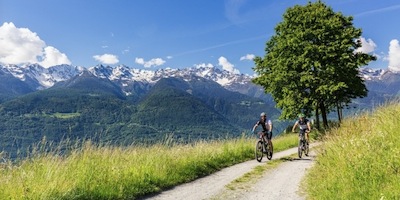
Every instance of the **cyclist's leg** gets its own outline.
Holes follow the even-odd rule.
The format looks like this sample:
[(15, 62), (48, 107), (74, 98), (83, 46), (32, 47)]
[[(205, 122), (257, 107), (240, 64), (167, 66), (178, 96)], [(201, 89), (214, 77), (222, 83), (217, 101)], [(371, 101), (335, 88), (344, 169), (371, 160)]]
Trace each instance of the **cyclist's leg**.
[[(261, 132), (263, 133), (263, 140), (265, 144), (264, 147), (267, 148), (267, 144), (270, 144), (270, 142), (268, 138), (268, 133), (265, 131)], [(267, 149), (264, 150), (267, 151)]]
[(260, 134), (260, 139), (264, 142), (266, 142), (265, 133), (266, 132), (262, 131), (258, 134)]
[(302, 135), (304, 137), (305, 137), (306, 131), (304, 130), (300, 130), (299, 135), (299, 142), (301, 142)]
[[(257, 133), (258, 137), (258, 142), (261, 141), (264, 143), (265, 143), (265, 140), (264, 135), (262, 131), (261, 131)], [(261, 151), (264, 152), (265, 152), (265, 145), (264, 144), (260, 146), (262, 146), (262, 147)]]
[(266, 133), (267, 137), (268, 141), (267, 139), (269, 145), (270, 143), (271, 145), (272, 136), (272, 132), (268, 133)]
[(300, 143), (301, 138), (302, 130), (300, 130), (298, 134), (298, 139)]
[(305, 134), (307, 145), (309, 145), (309, 131), (307, 131), (305, 132), (306, 136)]
[(263, 141), (266, 142), (267, 141), (266, 138), (266, 133), (267, 132), (263, 131), (261, 133)]
[[(265, 140), (263, 131), (259, 131), (261, 132), (258, 132), (258, 138), (260, 142), (261, 140), (264, 144)], [(263, 144), (262, 147), (262, 151), (265, 151), (264, 146)]]
[(301, 141), (301, 133), (302, 135), (301, 130), (298, 135), (298, 143), (300, 147)]

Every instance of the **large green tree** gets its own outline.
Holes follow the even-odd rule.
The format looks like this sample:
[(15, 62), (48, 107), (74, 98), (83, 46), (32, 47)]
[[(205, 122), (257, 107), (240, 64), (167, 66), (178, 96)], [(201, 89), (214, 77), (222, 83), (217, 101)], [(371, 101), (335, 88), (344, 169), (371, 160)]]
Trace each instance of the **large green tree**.
[(278, 108), (282, 109), (281, 119), (294, 119), (300, 111), (310, 116), (314, 110), (318, 121), (321, 112), (324, 127), (328, 127), (327, 114), (334, 109), (340, 110), (351, 102), (351, 98), (366, 97), (368, 91), (358, 71), (360, 66), (366, 65), (371, 61), (377, 59), (373, 56), (356, 50), (362, 45), (359, 39), (362, 33), (361, 29), (353, 27), (353, 18), (334, 11), (322, 1), (310, 2), (303, 6), (297, 5), (287, 9), (283, 16), (283, 21), (277, 24), (275, 28), (275, 33), (266, 44), (264, 59), (256, 56), (254, 71), (259, 75), (252, 81), (264, 87), (265, 91), (273, 96)]

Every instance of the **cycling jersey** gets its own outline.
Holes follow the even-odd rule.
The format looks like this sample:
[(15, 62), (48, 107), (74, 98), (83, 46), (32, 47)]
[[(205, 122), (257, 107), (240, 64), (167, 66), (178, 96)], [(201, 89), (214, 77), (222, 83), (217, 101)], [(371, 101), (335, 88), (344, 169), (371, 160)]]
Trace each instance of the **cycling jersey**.
[(298, 120), (297, 122), (301, 131), (309, 130), (308, 129), (307, 123), (310, 121), (307, 119), (302, 120), (304, 121)]
[[(266, 119), (264, 123), (262, 120), (260, 120), (256, 122), (256, 126), (257, 126), (261, 125), (263, 129), (264, 132), (268, 132), (269, 131), (268, 129), (269, 125), (273, 125), (272, 124), (271, 120), (267, 119)], [(272, 131), (271, 129), (270, 131)]]

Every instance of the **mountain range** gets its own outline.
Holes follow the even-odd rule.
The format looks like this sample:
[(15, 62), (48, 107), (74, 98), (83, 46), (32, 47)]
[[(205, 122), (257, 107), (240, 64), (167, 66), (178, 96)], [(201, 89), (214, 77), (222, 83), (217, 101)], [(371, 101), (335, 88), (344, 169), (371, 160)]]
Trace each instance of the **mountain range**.
[[(228, 137), (240, 135), (244, 130), (249, 130), (254, 124), (261, 112), (266, 112), (275, 124), (274, 132), (279, 133), (293, 122), (276, 120), (281, 112), (275, 108), (275, 103), (269, 94), (265, 94), (263, 88), (252, 83), (250, 75), (232, 73), (215, 67), (197, 67), (178, 69), (141, 70), (122, 65), (114, 67), (99, 65), (88, 68), (69, 65), (61, 65), (45, 68), (36, 64), (19, 66), (15, 65), (0, 65), (0, 130), (4, 141), (0, 145), (4, 150), (22, 148), (45, 137), (53, 141), (59, 141), (65, 138), (85, 138), (123, 144), (159, 139), (169, 134), (186, 141), (190, 139)], [(367, 98), (356, 99), (352, 107), (359, 109), (370, 108), (382, 103), (399, 94), (400, 74), (386, 70), (379, 69), (361, 68), (359, 73), (365, 80), (369, 93)]]

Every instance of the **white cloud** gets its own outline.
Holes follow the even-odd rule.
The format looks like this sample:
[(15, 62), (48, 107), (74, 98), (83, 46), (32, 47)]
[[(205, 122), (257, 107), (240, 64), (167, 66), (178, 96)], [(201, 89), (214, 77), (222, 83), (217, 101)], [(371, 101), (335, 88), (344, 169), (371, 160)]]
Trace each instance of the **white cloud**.
[(146, 61), (142, 58), (135, 58), (135, 63), (142, 65), (146, 68), (150, 68), (150, 67), (163, 65), (166, 61), (160, 58), (154, 58), (148, 61)]
[(4, 23), (0, 28), (0, 62), (7, 64), (35, 63), (37, 62), (36, 57), (42, 55), (42, 50), (46, 43), (40, 39), (37, 34), (32, 32), (28, 29), (24, 28), (16, 28), (13, 23)]
[(9, 23), (5, 22), (0, 28), (0, 62), (6, 64), (18, 64), (37, 63), (45, 65), (45, 67), (62, 64), (71, 64), (66, 55), (60, 52), (55, 48), (50, 46), (46, 46), (45, 42), (35, 33), (26, 28), (18, 28), (11, 22)]
[(43, 61), (39, 63), (41, 65), (46, 68), (49, 67), (60, 64), (71, 64), (66, 55), (62, 53), (58, 50), (55, 48), (51, 46), (48, 46), (44, 48), (44, 50)]
[(239, 74), (240, 74), (239, 70), (235, 69), (233, 64), (230, 63), (226, 58), (221, 56), (218, 60), (219, 63), (217, 63), (221, 66), (222, 66), (223, 69), (232, 73)]
[(241, 57), (240, 59), (241, 61), (244, 60), (251, 60), (252, 61), (255, 57), (255, 55), (253, 54), (248, 54), (246, 55)]
[(143, 58), (135, 58), (135, 63), (142, 65), (144, 65), (145, 62)]
[(102, 55), (96, 55), (92, 57), (95, 59), (95, 60), (100, 62), (104, 64), (117, 64), (119, 61), (117, 56), (110, 54), (104, 54)]
[(400, 45), (398, 40), (394, 39), (395, 40), (391, 40), (389, 48), (388, 58), (389, 64), (388, 68), (393, 71), (400, 72)]
[(366, 40), (365, 38), (361, 37), (360, 38), (362, 45), (362, 46), (356, 49), (356, 52), (360, 52), (367, 53), (367, 54), (373, 52), (377, 46), (372, 39), (368, 39)]

